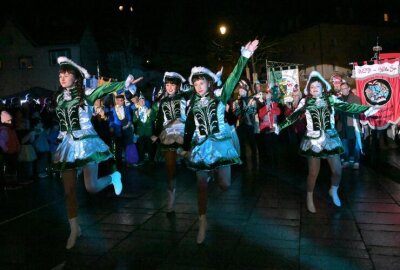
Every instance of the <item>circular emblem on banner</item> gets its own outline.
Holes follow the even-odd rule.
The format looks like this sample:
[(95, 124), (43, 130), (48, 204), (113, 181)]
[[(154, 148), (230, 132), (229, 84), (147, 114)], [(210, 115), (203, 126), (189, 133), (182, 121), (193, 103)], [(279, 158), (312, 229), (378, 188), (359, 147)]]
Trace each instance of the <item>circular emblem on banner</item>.
[(365, 84), (364, 91), (364, 95), (366, 99), (367, 102), (372, 105), (382, 105), (387, 103), (390, 99), (392, 94), (392, 90), (390, 85), (389, 82), (383, 79), (374, 79), (369, 81)]

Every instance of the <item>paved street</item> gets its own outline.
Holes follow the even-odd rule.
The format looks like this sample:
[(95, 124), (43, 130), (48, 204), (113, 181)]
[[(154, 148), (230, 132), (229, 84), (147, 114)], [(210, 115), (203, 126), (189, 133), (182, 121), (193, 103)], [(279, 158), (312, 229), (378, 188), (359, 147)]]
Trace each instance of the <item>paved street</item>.
[[(264, 166), (255, 171), (242, 165), (232, 168), (232, 185), (227, 192), (221, 192), (215, 182), (210, 183), (207, 238), (204, 245), (196, 245), (197, 215), (195, 174), (180, 164), (178, 168), (176, 214), (168, 218), (165, 211), (166, 187), (163, 163), (130, 169), (123, 173), (124, 190), (121, 196), (115, 197), (112, 187), (94, 195), (87, 194), (80, 180), (79, 189), (80, 219), (82, 234), (72, 251), (65, 251), (65, 244), (69, 234), (69, 228), (63, 201), (63, 188), (60, 180), (43, 179), (20, 190), (12, 191), (2, 191), (0, 209), (0, 269), (322, 269), (379, 269), (386, 270), (400, 268), (400, 184), (393, 179), (362, 164), (359, 170), (344, 169), (342, 184), (339, 190), (342, 200), (342, 208), (334, 207), (328, 194), (329, 184), (329, 172), (327, 164), (323, 162), (315, 193), (316, 214), (309, 213), (305, 206), (305, 180), (307, 169), (299, 159), (282, 162), (275, 168)], [(399, 156), (399, 148), (392, 150), (392, 156)]]

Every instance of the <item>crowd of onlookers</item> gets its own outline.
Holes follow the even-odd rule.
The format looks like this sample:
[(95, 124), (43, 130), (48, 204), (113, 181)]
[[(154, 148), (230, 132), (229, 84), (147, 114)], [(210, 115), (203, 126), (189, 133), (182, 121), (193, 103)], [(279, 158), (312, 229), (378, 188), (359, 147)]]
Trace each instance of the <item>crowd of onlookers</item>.
[(52, 102), (52, 98), (43, 98), (38, 101), (34, 100), (29, 94), (23, 100), (17, 97), (13, 97), (7, 102), (0, 102), (1, 119), (0, 132), (0, 147), (1, 153), (0, 157), (1, 163), (1, 181), (6, 189), (19, 189), (22, 185), (32, 183), (35, 179), (46, 178), (50, 172), (49, 168), (51, 156), (54, 152), (57, 146), (56, 140), (58, 135), (58, 123), (55, 116), (54, 107)]
[[(59, 175), (51, 170), (51, 160), (58, 143), (59, 125), (55, 112), (54, 97), (34, 99), (28, 94), (24, 99), (14, 97), (6, 101), (0, 100), (1, 121), (0, 130), (0, 163), (1, 185), (8, 189), (17, 189), (38, 179)], [(278, 123), (293, 112), (296, 108), (303, 95), (298, 86), (294, 85), (289, 97), (285, 96), (276, 97), (274, 90), (258, 81), (252, 84), (246, 79), (242, 79), (238, 83), (235, 91), (226, 107), (226, 122), (233, 126), (238, 136), (242, 162), (256, 169), (261, 165), (268, 164), (273, 168), (277, 164), (280, 153), (280, 143), (283, 139), (295, 152), (306, 129), (306, 121), (303, 117), (278, 136), (275, 132)], [(92, 122), (98, 134), (111, 148), (116, 159), (101, 166), (99, 170), (109, 170), (111, 166), (115, 166), (119, 169), (141, 166), (146, 162), (155, 162), (162, 161), (163, 157), (158, 153), (157, 144), (151, 140), (158, 110), (158, 96), (155, 92), (151, 100), (146, 99), (138, 90), (134, 92), (126, 90), (118, 94), (114, 93), (96, 101), (93, 107)], [(342, 166), (359, 169), (360, 155), (363, 150), (358, 115), (336, 112), (337, 128), (343, 143), (345, 152), (342, 156)], [(334, 86), (332, 94), (337, 95), (345, 101), (353, 103), (360, 103), (360, 99), (356, 96), (347, 82), (343, 81)]]
[[(0, 100), (1, 123), (0, 128), (0, 163), (1, 185), (9, 190), (18, 189), (38, 179), (49, 177), (59, 177), (58, 172), (52, 171), (51, 161), (58, 144), (59, 125), (55, 110), (55, 97), (40, 98), (36, 100), (28, 94), (24, 99), (14, 97), (6, 101)], [(120, 171), (124, 167), (140, 166), (149, 161), (153, 162), (156, 158), (156, 145), (151, 142), (155, 116), (151, 102), (145, 99), (138, 91), (137, 95), (127, 91), (120, 94), (114, 93), (96, 101), (92, 108), (92, 123), (100, 138), (106, 142), (112, 150), (115, 156), (114, 160), (101, 164), (99, 173), (106, 173), (115, 165)]]

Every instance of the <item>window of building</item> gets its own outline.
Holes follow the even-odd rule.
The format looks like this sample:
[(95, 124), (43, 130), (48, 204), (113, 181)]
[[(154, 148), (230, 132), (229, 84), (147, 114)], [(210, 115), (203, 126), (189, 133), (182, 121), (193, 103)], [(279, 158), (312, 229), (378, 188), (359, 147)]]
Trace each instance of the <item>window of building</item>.
[(20, 57), (19, 60), (19, 68), (22, 69), (32, 69), (33, 67), (33, 59), (32, 57), (28, 57), (24, 56), (25, 57)]
[(354, 11), (352, 7), (351, 6), (348, 10), (348, 16), (350, 20), (354, 20)]
[(69, 49), (60, 49), (56, 50), (50, 50), (49, 53), (49, 65), (52, 66), (56, 66), (58, 65), (57, 58), (61, 56), (64, 56), (68, 58), (71, 58), (71, 50)]
[(317, 42), (313, 42), (312, 47), (312, 49), (316, 49), (317, 47)]
[(388, 13), (384, 13), (383, 16), (384, 22), (389, 22), (389, 14)]

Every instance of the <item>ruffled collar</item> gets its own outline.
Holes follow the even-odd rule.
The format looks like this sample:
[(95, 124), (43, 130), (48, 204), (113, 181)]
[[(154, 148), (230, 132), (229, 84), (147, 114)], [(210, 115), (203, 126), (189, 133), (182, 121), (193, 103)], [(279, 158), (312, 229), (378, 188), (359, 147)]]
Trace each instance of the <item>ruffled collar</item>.
[(76, 88), (65, 88), (63, 91), (63, 98), (65, 101), (69, 101), (73, 99), (78, 96), (78, 92)]
[(199, 95), (197, 92), (195, 95), (195, 99), (198, 100), (206, 98), (210, 98), (210, 96), (209, 92), (207, 92), (203, 95)]
[(320, 108), (328, 106), (327, 98), (323, 96), (321, 97), (312, 97), (308, 100), (308, 104), (312, 106), (316, 106), (316, 107)]

